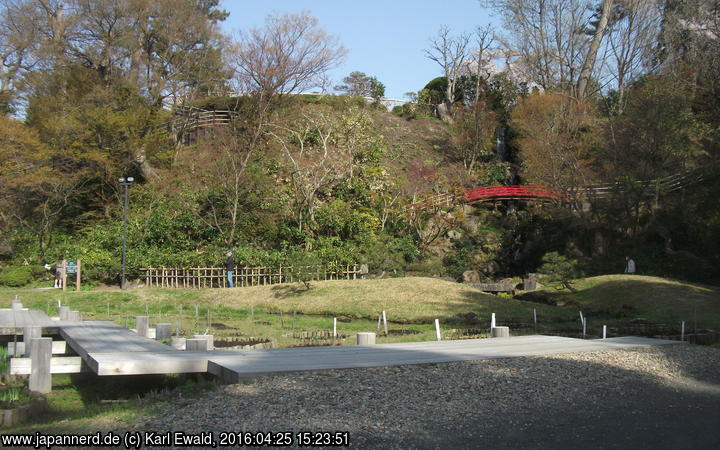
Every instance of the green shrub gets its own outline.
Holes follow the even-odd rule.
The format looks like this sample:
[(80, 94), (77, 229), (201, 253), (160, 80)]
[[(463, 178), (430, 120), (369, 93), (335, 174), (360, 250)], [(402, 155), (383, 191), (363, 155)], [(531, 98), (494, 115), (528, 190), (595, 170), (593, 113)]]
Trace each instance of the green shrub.
[(538, 270), (546, 282), (555, 282), (559, 283), (565, 288), (573, 292), (576, 291), (570, 283), (572, 279), (576, 278), (580, 275), (577, 261), (566, 257), (556, 252), (550, 252), (545, 254), (542, 260), (543, 264)]
[(33, 267), (29, 266), (10, 266), (2, 269), (0, 273), (0, 285), (11, 287), (20, 287), (25, 286), (33, 280)]

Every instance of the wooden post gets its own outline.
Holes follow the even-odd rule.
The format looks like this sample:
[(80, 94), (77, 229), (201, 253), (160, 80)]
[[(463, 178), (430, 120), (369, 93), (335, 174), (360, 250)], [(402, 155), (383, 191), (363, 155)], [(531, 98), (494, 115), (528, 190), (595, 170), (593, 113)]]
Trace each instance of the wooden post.
[(12, 302), (12, 310), (15, 311), (19, 311), (23, 309), (23, 304), (18, 300), (17, 295), (16, 297)]
[(491, 330), (496, 327), (496, 320), (495, 313), (492, 313), (491, 316), (491, 327), (490, 325)]
[(333, 338), (336, 338), (337, 336), (337, 319), (335, 316), (333, 319)]
[(67, 321), (80, 321), (80, 312), (76, 310), (72, 310), (74, 311), (68, 311)]
[(62, 291), (66, 291), (67, 275), (67, 262), (64, 258), (62, 261), (61, 276)]
[(208, 340), (201, 338), (195, 338), (193, 339), (186, 339), (185, 346), (187, 351), (208, 351)]
[(149, 323), (149, 316), (136, 316), (136, 331), (139, 336), (148, 337)]
[(160, 340), (169, 339), (171, 335), (171, 323), (157, 323), (156, 326), (156, 334), (155, 339)]
[(29, 391), (44, 394), (50, 393), (52, 386), (52, 381), (50, 369), (52, 352), (52, 338), (34, 338), (30, 340), (31, 352), (31, 372), (29, 378)]
[(439, 319), (435, 319), (436, 337), (438, 342), (439, 341), (441, 340), (441, 335), (440, 328)]
[(388, 333), (388, 329), (386, 312), (384, 309), (382, 312), (382, 316), (384, 325), (384, 330), (386, 336)]
[(59, 309), (59, 319), (62, 320), (69, 320), (68, 317), (68, 316), (70, 309), (68, 306), (61, 306)]
[(186, 338), (184, 338), (177, 336), (173, 336), (170, 343), (171, 347), (177, 350), (185, 350), (186, 348)]
[(586, 336), (586, 325), (587, 319), (585, 318), (583, 318), (583, 329), (582, 327), (583, 338), (587, 337)]
[(81, 259), (78, 259), (77, 262), (76, 282), (76, 292), (79, 292), (81, 289)]
[(214, 348), (214, 336), (212, 335), (207, 334), (204, 334), (200, 335), (194, 335), (194, 339), (203, 339), (207, 341), (206, 349), (210, 351), (215, 349)]
[(535, 332), (537, 332), (537, 315), (536, 308), (534, 308), (533, 311), (533, 316), (534, 322)]
[(602, 339), (606, 339), (607, 335), (607, 326), (605, 325), (603, 325), (603, 332)]
[(42, 338), (42, 328), (38, 326), (26, 326), (23, 330), (24, 354), (25, 357), (31, 357), (31, 343), (32, 339)]
[(505, 326), (500, 326), (502, 327), (493, 327), (491, 330), (491, 336), (492, 338), (503, 337), (509, 337), (509, 327)]

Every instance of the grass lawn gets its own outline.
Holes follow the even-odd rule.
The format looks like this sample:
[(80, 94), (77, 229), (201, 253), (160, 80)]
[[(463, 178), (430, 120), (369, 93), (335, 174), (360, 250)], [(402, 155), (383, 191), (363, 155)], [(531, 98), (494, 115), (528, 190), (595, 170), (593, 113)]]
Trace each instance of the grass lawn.
[[(143, 289), (125, 291), (103, 290), (74, 292), (48, 291), (21, 292), (17, 294), (26, 306), (55, 314), (58, 301), (80, 311), (84, 319), (109, 320), (132, 327), (135, 315), (149, 315), (152, 323), (168, 322), (188, 333), (204, 332), (208, 328), (219, 337), (225, 334), (225, 328), (239, 329), (245, 336), (272, 337), (283, 343), (282, 335), (294, 331), (332, 330), (332, 317), (339, 317), (338, 329), (340, 333), (376, 330), (378, 316), (384, 309), (393, 329), (417, 329), (421, 334), (386, 338), (385, 342), (432, 339), (434, 318), (439, 318), (443, 324), (456, 324), (457, 318), (473, 312), (484, 327), (488, 327), (491, 313), (496, 313), (500, 325), (503, 321), (532, 322), (533, 308), (545, 321), (566, 321), (575, 316), (571, 309), (532, 303), (484, 293), (464, 285), (431, 278), (409, 277), (374, 280), (339, 280), (314, 282), (311, 291), (298, 284), (199, 290)], [(16, 293), (0, 291), (0, 304), (9, 304)]]
[(600, 315), (615, 315), (623, 319), (642, 318), (674, 325), (684, 320), (689, 327), (697, 318), (697, 327), (720, 330), (720, 288), (711, 286), (648, 276), (630, 275), (607, 275), (578, 280), (574, 285), (579, 292), (565, 295), (576, 301), (579, 309), (592, 313), (596, 311)]
[(93, 374), (84, 373), (71, 375), (63, 374), (53, 376), (52, 392), (46, 395), (49, 410), (34, 417), (28, 422), (0, 430), (0, 434), (31, 434), (38, 432), (47, 434), (72, 433), (105, 432), (130, 428), (141, 415), (153, 413), (155, 402), (180, 395), (189, 402), (195, 397), (217, 386), (214, 382), (206, 381), (202, 376), (188, 375), (161, 375), (98, 377)]

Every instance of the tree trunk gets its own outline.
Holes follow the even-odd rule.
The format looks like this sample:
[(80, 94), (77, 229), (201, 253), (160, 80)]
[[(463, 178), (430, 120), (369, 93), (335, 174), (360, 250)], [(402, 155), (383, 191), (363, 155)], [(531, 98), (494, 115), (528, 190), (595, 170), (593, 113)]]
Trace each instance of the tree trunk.
[(160, 179), (160, 177), (147, 159), (146, 152), (144, 146), (135, 152), (134, 151), (133, 158), (134, 162), (136, 163), (144, 179), (148, 181), (155, 181)]
[(452, 119), (448, 105), (445, 103), (441, 103), (437, 105), (437, 109), (438, 115), (441, 120), (449, 123), (452, 122)]
[(601, 7), (602, 11), (601, 16), (584, 61), (577, 84), (577, 96), (580, 101), (587, 96), (587, 87), (592, 70), (594, 66), (598, 51), (605, 32), (607, 28), (609, 17), (612, 11), (614, 0), (603, 0)]

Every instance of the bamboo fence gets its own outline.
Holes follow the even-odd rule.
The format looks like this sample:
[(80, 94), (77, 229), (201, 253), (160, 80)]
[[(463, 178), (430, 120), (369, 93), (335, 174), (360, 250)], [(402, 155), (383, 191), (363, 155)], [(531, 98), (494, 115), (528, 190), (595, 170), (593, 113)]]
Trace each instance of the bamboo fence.
[[(141, 268), (146, 287), (159, 288), (183, 288), (187, 289), (220, 288), (227, 287), (227, 273), (225, 268), (211, 267), (181, 268), (166, 268)], [(270, 285), (299, 281), (292, 266), (282, 266), (276, 267), (236, 267), (233, 277), (235, 287)], [(359, 273), (358, 264), (341, 265), (336, 263), (328, 266), (303, 266), (303, 272), (309, 275), (312, 281), (325, 280), (356, 279)]]

